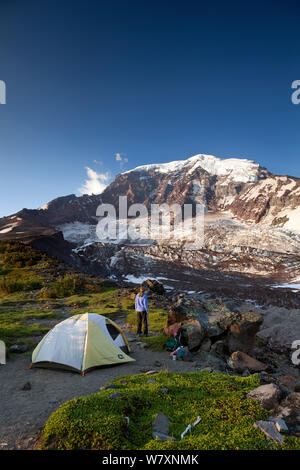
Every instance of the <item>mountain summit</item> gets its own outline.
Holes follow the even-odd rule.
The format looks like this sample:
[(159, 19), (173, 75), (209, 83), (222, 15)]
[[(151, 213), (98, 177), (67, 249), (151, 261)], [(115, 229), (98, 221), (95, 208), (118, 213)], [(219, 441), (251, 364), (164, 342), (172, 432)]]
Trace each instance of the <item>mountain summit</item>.
[(211, 155), (199, 154), (184, 160), (174, 161), (167, 163), (143, 165), (122, 173), (123, 175), (128, 173), (137, 172), (141, 172), (143, 173), (153, 171), (162, 174), (179, 173), (187, 170), (188, 174), (192, 174), (195, 170), (200, 169), (205, 171), (211, 175), (225, 177), (232, 181), (245, 183), (250, 182), (254, 182), (259, 179), (263, 172), (260, 165), (251, 160), (235, 158), (222, 159)]

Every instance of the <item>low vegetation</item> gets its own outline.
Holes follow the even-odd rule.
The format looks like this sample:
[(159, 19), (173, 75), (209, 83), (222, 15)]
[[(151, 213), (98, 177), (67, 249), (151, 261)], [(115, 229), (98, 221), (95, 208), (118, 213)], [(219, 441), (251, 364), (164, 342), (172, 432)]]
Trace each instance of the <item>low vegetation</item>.
[[(300, 449), (300, 439), (288, 436), (282, 446), (277, 445), (266, 439), (264, 434), (253, 426), (254, 421), (268, 418), (268, 413), (255, 401), (246, 398), (247, 393), (259, 385), (258, 376), (244, 378), (203, 371), (191, 373), (176, 373), (160, 372), (151, 376), (155, 383), (147, 383), (149, 376), (142, 374), (120, 377), (114, 381), (121, 398), (115, 399), (110, 398), (112, 391), (108, 389), (92, 395), (74, 399), (63, 404), (50, 416), (43, 431), (41, 449), (91, 449), (104, 450), (123, 449), (171, 450), (204, 450), (292, 449)], [(175, 441), (154, 440), (152, 436), (152, 423), (157, 413), (164, 413), (171, 421), (169, 435), (175, 437)], [(189, 424), (195, 422), (199, 415), (202, 421), (181, 440), (181, 434)], [(126, 415), (129, 419), (129, 428), (127, 429)], [(167, 387), (167, 393), (161, 389)]]
[[(0, 245), (0, 339), (4, 340), (8, 346), (18, 343), (26, 343), (31, 351), (43, 336), (57, 323), (71, 315), (88, 312), (110, 315), (114, 318), (124, 317), (129, 327), (136, 328), (136, 315), (134, 309), (134, 290), (120, 289), (104, 285), (101, 279), (77, 272), (72, 268), (57, 260), (35, 251), (31, 247), (14, 242), (2, 241)], [(161, 332), (167, 315), (166, 310), (154, 308), (150, 300), (151, 316), (151, 330), (155, 332)], [(149, 345), (158, 351), (163, 347), (164, 337), (160, 335), (149, 339)]]

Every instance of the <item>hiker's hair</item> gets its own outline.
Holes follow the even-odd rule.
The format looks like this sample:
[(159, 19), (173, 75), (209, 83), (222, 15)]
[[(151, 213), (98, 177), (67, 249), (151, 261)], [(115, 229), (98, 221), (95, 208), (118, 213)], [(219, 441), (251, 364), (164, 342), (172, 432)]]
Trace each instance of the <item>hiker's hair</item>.
[(143, 295), (144, 291), (144, 287), (142, 286), (139, 287), (139, 293), (137, 294), (141, 297)]

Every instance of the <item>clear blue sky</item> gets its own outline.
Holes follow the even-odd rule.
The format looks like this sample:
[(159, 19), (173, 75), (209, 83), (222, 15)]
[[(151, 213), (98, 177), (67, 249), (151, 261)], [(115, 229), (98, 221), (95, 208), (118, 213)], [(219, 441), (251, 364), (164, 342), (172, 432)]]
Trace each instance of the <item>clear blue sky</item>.
[[(142, 164), (187, 158), (197, 153), (207, 153), (222, 157), (240, 157), (253, 159), (274, 172), (300, 176), (300, 105), (291, 104), (291, 82), (300, 78), (299, 1), (205, 2), (184, 0), (136, 1), (0, 0), (0, 79), (7, 83), (7, 105), (0, 105), (0, 216), (7, 215), (24, 207), (35, 208), (56, 197), (72, 193), (80, 194), (79, 190), (86, 178), (86, 167), (112, 177), (121, 171)], [(122, 161), (116, 161), (116, 153), (121, 153)]]

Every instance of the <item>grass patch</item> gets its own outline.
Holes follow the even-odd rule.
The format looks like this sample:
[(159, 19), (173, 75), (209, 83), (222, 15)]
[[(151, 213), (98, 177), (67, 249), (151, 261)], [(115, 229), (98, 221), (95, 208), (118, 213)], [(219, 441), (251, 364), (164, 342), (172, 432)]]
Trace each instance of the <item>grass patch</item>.
[(140, 339), (141, 341), (146, 343), (149, 344), (150, 349), (154, 351), (163, 351), (167, 340), (167, 336), (163, 335), (164, 334), (160, 334), (150, 337), (143, 337)]
[(42, 283), (40, 278), (36, 276), (31, 278), (32, 279), (12, 279), (4, 276), (4, 277), (0, 279), (0, 293), (3, 294), (10, 294), (15, 292), (24, 291), (29, 291), (39, 289), (42, 287)]
[(40, 298), (45, 299), (63, 298), (71, 296), (75, 294), (83, 293), (85, 290), (85, 281), (84, 277), (76, 274), (66, 274), (68, 275), (58, 277), (56, 281), (52, 282), (50, 286), (44, 287), (40, 294)]
[[(156, 383), (147, 384), (148, 376), (142, 374), (120, 377), (114, 381), (122, 398), (115, 400), (110, 399), (111, 390), (102, 391), (96, 394), (74, 399), (63, 404), (50, 416), (42, 433), (42, 449), (87, 449), (108, 450), (119, 449), (178, 450), (200, 450), (204, 449), (215, 450), (279, 449), (280, 447), (267, 440), (262, 432), (254, 428), (253, 424), (256, 420), (268, 418), (268, 413), (255, 401), (246, 398), (247, 393), (259, 385), (258, 376), (244, 378), (203, 371), (190, 373), (174, 373), (160, 372), (152, 376)], [(171, 421), (169, 434), (175, 437), (177, 441), (168, 441), (152, 440), (152, 422), (158, 412), (164, 413)], [(287, 437), (282, 449), (300, 449), (300, 439)], [(199, 415), (203, 420), (181, 441), (180, 436), (188, 424), (194, 422)], [(127, 433), (125, 415), (131, 419)], [(160, 388), (168, 387), (168, 393), (164, 394)], [(127, 382), (122, 385), (122, 379)]]
[(61, 315), (56, 312), (30, 309), (28, 310), (7, 310), (5, 313), (1, 312), (0, 317), (0, 339), (4, 341), (8, 346), (17, 342), (24, 342), (31, 345), (31, 342), (27, 343), (27, 339), (31, 337), (44, 335), (51, 329), (43, 320), (49, 320), (60, 319)]

